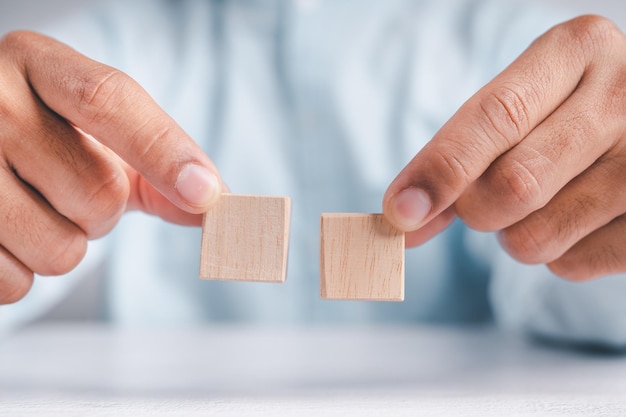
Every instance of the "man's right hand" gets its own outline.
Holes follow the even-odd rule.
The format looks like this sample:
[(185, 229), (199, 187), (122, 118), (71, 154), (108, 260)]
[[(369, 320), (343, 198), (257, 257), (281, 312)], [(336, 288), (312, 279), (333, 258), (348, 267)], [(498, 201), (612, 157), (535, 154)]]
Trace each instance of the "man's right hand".
[(134, 80), (119, 71), (89, 59), (55, 40), (31, 32), (14, 32), (5, 36), (0, 44), (0, 304), (15, 302), (27, 293), (33, 281), (33, 274), (58, 275), (72, 270), (84, 256), (88, 239), (97, 238), (109, 232), (126, 210), (139, 209), (179, 224), (200, 225), (202, 215), (219, 197), (222, 185), (217, 169), (197, 145), (149, 96)]

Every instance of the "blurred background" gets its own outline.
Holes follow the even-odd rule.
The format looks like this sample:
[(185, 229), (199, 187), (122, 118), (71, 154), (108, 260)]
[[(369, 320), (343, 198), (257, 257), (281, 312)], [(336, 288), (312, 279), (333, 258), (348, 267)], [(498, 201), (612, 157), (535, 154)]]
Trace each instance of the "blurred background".
[[(84, 3), (88, 0), (0, 0), (0, 34), (11, 30), (36, 27), (49, 19), (53, 19), (71, 8)], [(626, 3), (622, 0), (525, 0), (529, 2), (535, 2), (545, 4), (551, 4), (571, 11), (572, 16), (587, 13), (600, 14), (613, 20), (624, 30), (626, 30)]]

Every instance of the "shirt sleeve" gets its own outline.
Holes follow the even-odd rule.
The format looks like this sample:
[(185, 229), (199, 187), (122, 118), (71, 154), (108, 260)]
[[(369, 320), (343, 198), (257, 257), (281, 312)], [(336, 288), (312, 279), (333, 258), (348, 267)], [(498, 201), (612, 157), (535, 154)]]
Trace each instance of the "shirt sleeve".
[(571, 282), (554, 275), (545, 265), (520, 265), (508, 257), (502, 256), (495, 260), (490, 295), (494, 312), (498, 322), (506, 328), (524, 332), (530, 335), (549, 340), (584, 346), (593, 346), (614, 349), (622, 349), (626, 347), (626, 304), (623, 299), (626, 292), (626, 274), (618, 274), (584, 282)]
[(626, 305), (623, 301), (623, 295), (626, 291), (626, 274), (618, 274), (584, 282), (571, 282), (555, 275), (544, 265), (524, 265), (514, 260), (500, 247), (494, 234), (469, 231), (465, 236), (466, 249), (475, 257), (487, 263), (491, 271), (489, 297), (496, 322), (506, 330), (525, 334), (529, 336), (564, 344), (615, 349), (622, 349), (626, 347)]

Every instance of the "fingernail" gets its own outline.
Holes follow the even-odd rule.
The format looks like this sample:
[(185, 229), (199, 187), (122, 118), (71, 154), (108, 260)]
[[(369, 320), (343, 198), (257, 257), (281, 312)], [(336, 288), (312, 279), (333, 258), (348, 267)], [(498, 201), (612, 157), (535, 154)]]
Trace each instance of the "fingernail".
[(392, 215), (396, 222), (396, 226), (406, 231), (416, 230), (421, 224), (432, 208), (432, 204), (427, 193), (420, 189), (416, 188), (407, 188), (396, 195), (391, 204), (392, 211)]
[(175, 187), (181, 197), (189, 204), (195, 207), (209, 207), (219, 197), (221, 190), (220, 183), (217, 176), (204, 167), (194, 164), (188, 164), (183, 168), (178, 177)]

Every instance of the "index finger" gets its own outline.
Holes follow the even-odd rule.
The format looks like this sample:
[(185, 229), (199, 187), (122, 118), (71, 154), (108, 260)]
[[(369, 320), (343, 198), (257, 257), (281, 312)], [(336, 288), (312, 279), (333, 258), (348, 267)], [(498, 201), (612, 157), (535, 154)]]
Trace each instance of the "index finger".
[(221, 182), (216, 168), (204, 153), (173, 119), (164, 112), (138, 83), (120, 71), (87, 58), (65, 45), (45, 36), (28, 32), (22, 32), (11, 37), (11, 42), (17, 43), (10, 50), (16, 53), (15, 61), (40, 99), (53, 111), (74, 125), (92, 136), (111, 149), (135, 169), (171, 201), (183, 210), (194, 213), (201, 213), (219, 198)]
[(516, 145), (572, 94), (588, 67), (590, 48), (582, 48), (584, 34), (575, 34), (567, 26), (562, 25), (554, 28), (538, 39), (512, 64), (466, 102), (399, 174), (388, 188), (383, 201), (383, 209), (389, 221), (400, 229), (408, 232), (419, 229), (452, 205), (471, 184), (478, 179), (498, 157)]

